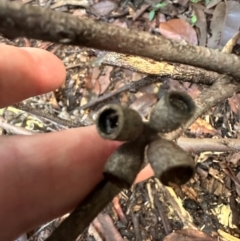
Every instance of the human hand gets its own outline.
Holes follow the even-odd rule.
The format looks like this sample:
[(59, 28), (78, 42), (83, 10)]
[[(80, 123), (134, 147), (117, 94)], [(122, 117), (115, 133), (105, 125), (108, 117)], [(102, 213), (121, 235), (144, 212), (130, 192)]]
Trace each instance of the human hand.
[[(1, 229), (0, 236), (0, 240), (9, 241), (14, 239), (22, 233), (41, 224), (72, 210), (75, 207), (83, 200), (102, 178), (101, 172), (106, 161), (109, 156), (120, 144), (119, 142), (104, 140), (100, 138), (94, 126), (66, 130), (53, 133), (40, 134), (29, 136), (22, 136), (0, 137), (0, 225)], [(60, 86), (65, 80), (65, 69), (61, 61), (56, 57), (47, 51), (31, 48), (18, 48), (4, 45), (0, 45), (0, 107), (10, 105), (32, 96), (42, 94), (50, 91)], [(139, 176), (139, 181), (145, 178)]]

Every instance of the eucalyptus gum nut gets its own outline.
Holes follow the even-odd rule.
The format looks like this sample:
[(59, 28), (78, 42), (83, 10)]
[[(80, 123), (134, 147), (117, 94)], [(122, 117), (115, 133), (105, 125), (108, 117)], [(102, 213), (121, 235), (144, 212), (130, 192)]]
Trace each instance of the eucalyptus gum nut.
[(165, 185), (170, 185), (171, 183), (181, 185), (185, 183), (193, 176), (195, 163), (191, 156), (177, 145), (173, 142), (162, 139), (158, 139), (149, 144), (147, 151), (147, 158), (153, 169), (156, 177)]
[(144, 158), (144, 152), (146, 144), (145, 138), (142, 136), (135, 140), (125, 143), (118, 148), (109, 158), (105, 164), (103, 173), (106, 179), (107, 179), (114, 184), (120, 188), (130, 188), (132, 185), (137, 175), (141, 169), (143, 164)]
[(195, 109), (195, 104), (190, 96), (185, 93), (186, 92), (175, 91), (171, 91), (167, 93), (158, 101), (158, 102), (151, 112), (149, 122), (149, 126), (153, 128), (159, 132), (165, 133), (168, 132), (175, 130), (185, 123), (193, 116)]
[(133, 109), (123, 107), (119, 105), (111, 104), (102, 108), (98, 114), (96, 121), (97, 130), (102, 138), (107, 139), (123, 141), (128, 141), (136, 139), (142, 132), (143, 128), (143, 124), (141, 116)]

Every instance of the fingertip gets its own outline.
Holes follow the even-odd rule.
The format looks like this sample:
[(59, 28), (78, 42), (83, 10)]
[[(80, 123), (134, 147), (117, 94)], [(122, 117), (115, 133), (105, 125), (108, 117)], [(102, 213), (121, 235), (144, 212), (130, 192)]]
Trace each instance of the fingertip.
[(41, 94), (55, 89), (62, 85), (64, 83), (66, 76), (66, 70), (64, 65), (60, 59), (52, 53), (42, 49), (32, 48), (22, 48), (22, 50), (29, 54), (29, 59), (32, 63), (31, 64), (36, 67), (35, 72), (34, 74), (36, 78), (39, 85), (38, 88), (38, 94)]
[(42, 49), (32, 48), (20, 48), (12, 46), (4, 45), (0, 45), (0, 108), (20, 101), (33, 96), (42, 94), (53, 90), (59, 87), (65, 80), (66, 75), (66, 71), (64, 66), (60, 59), (59, 59), (53, 54), (47, 51)]

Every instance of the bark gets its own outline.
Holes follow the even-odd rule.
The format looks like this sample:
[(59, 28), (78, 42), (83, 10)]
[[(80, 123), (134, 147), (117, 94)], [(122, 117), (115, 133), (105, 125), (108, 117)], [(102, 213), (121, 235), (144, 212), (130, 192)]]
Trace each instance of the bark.
[(16, 2), (12, 3), (5, 1), (0, 1), (0, 31), (4, 36), (9, 38), (24, 37), (40, 39), (65, 44), (82, 46), (104, 50), (148, 57), (162, 62), (162, 60), (190, 65), (230, 75), (240, 80), (240, 62), (238, 57), (234, 55), (222, 53), (211, 49), (190, 45), (182, 45), (177, 42), (167, 39), (161, 36), (153, 36), (148, 33), (135, 30), (124, 29), (104, 23), (83, 19), (64, 13), (57, 12), (28, 5), (22, 5)]

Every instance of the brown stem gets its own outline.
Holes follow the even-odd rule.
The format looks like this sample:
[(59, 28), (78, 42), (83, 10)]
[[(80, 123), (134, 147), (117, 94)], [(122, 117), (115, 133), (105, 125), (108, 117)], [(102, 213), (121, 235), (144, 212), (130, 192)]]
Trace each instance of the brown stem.
[(109, 182), (105, 178), (89, 195), (60, 225), (52, 234), (46, 241), (75, 241), (79, 235), (83, 232), (98, 214), (114, 197), (116, 195), (120, 192), (119, 188)]

